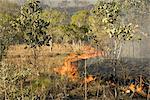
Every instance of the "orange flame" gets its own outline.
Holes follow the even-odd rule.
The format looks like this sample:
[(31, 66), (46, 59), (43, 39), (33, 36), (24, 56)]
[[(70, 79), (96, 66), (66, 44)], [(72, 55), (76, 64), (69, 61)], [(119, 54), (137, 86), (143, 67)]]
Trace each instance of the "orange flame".
[[(81, 49), (81, 51), (84, 53), (80, 55), (78, 55), (74, 53), (70, 53), (70, 55), (65, 58), (64, 65), (62, 67), (54, 68), (54, 71), (61, 75), (67, 75), (70, 79), (75, 80), (77, 80), (79, 77), (79, 75), (77, 67), (75, 64), (72, 63), (75, 62), (79, 60), (93, 58), (98, 56), (102, 56), (104, 54), (101, 50), (101, 52), (96, 50), (90, 46), (83, 46)], [(88, 84), (89, 82), (94, 80), (96, 79), (92, 76), (89, 76), (85, 79)]]
[(127, 93), (130, 93), (130, 89), (133, 93), (134, 92), (144, 97), (149, 98), (150, 98), (150, 94), (148, 94), (142, 89), (144, 89), (143, 86), (138, 85), (140, 84), (135, 84), (131, 83), (128, 88), (124, 90), (126, 94)]
[(85, 77), (83, 82), (88, 83), (95, 80), (97, 78), (92, 75), (88, 75), (86, 78)]

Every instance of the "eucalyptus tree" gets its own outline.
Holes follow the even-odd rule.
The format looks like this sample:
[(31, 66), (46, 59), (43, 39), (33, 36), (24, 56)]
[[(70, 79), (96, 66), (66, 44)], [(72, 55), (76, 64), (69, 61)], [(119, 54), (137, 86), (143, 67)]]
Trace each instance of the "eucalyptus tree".
[(71, 20), (71, 24), (73, 24), (79, 27), (86, 26), (88, 26), (88, 18), (90, 14), (91, 13), (87, 10), (81, 10), (77, 12), (73, 15), (72, 14)]
[(14, 21), (13, 20), (12, 25), (17, 32), (23, 36), (25, 42), (29, 47), (33, 48), (34, 57), (35, 61), (34, 64), (35, 68), (37, 66), (36, 64), (37, 54), (36, 52), (38, 47), (40, 47), (44, 45), (49, 46), (49, 41), (52, 39), (50, 35), (47, 34), (46, 29), (48, 28), (49, 24), (49, 22), (44, 20), (41, 16), (43, 10), (41, 6), (40, 5), (40, 1), (36, 0), (28, 0), (21, 8), (20, 16)]
[[(32, 48), (33, 52), (33, 59), (34, 57), (33, 67), (37, 70), (32, 70), (33, 73), (35, 72), (35, 74), (39, 75), (39, 72), (37, 64), (37, 59), (38, 57), (37, 52), (41, 46), (46, 45), (44, 46), (49, 46), (49, 40), (50, 42), (52, 38), (49, 34), (48, 35), (46, 31), (49, 25), (49, 22), (45, 20), (41, 16), (43, 10), (41, 6), (40, 5), (40, 1), (36, 0), (29, 0), (21, 7), (20, 16), (13, 21), (12, 20), (11, 24), (15, 32), (23, 37), (24, 41), (28, 46), (26, 46)], [(30, 86), (31, 85), (30, 89), (31, 91), (31, 98), (33, 99), (33, 92), (32, 82), (31, 82), (33, 79), (33, 74), (31, 76)], [(23, 82), (22, 80), (19, 87), (22, 87)], [(24, 96), (23, 95), (23, 91), (22, 94), (22, 100)], [(21, 71), (24, 68), (20, 68)], [(22, 88), (21, 89), (22, 92)]]
[(53, 37), (53, 42), (57, 42), (57, 40), (61, 40), (62, 36), (64, 33), (60, 31), (62, 29), (60, 27), (66, 24), (67, 22), (68, 24), (67, 20), (69, 19), (67, 14), (64, 12), (54, 9), (45, 9), (42, 13), (41, 17), (45, 20), (49, 22), (50, 23), (47, 30), (46, 31), (47, 33)]
[(71, 25), (66, 25), (62, 27), (62, 30), (64, 33), (63, 37), (64, 41), (72, 43), (70, 42), (74, 43), (75, 41), (76, 43), (80, 41), (80, 40), (83, 41), (84, 41), (84, 38), (86, 34), (85, 33), (89, 30), (85, 30), (87, 29), (83, 27), (79, 27), (73, 24), (69, 24)]
[[(120, 58), (121, 53), (122, 51), (122, 47), (123, 47), (125, 42), (136, 38), (136, 36), (134, 30), (136, 28), (134, 24), (130, 23), (123, 23), (122, 19), (122, 7), (120, 2), (114, 1), (111, 2), (99, 1), (92, 10), (92, 15), (89, 19), (90, 23), (90, 26), (92, 30), (92, 32), (94, 32), (96, 37), (94, 38), (98, 41), (101, 41), (104, 37), (104, 41), (108, 40), (108, 42), (106, 42), (106, 45), (104, 49), (107, 54), (107, 57), (111, 57), (109, 58), (112, 59), (112, 63), (113, 71), (114, 76), (116, 76), (116, 72), (117, 66), (116, 66)], [(117, 92), (116, 92), (115, 93), (115, 97), (117, 97)], [(97, 42), (98, 44), (100, 43), (98, 42)], [(116, 88), (115, 90), (116, 91)]]
[(12, 25), (13, 25), (16, 30), (17, 31), (21, 31), (24, 37), (27, 44), (32, 48), (34, 47), (35, 48), (39, 46), (39, 47), (43, 45), (48, 45), (47, 43), (50, 41), (47, 41), (51, 38), (47, 35), (46, 30), (49, 25), (49, 22), (46, 21), (41, 18), (40, 15), (42, 12), (42, 7), (40, 5), (40, 1), (36, 0), (30, 0), (24, 4), (21, 8), (21, 15), (16, 19)]
[(120, 55), (121, 49), (124, 41), (127, 41), (132, 39), (134, 34), (134, 25), (131, 23), (124, 24), (121, 19), (122, 13), (121, 3), (113, 1), (111, 2), (107, 2), (99, 1), (92, 10), (92, 15), (89, 20), (90, 20), (91, 24), (91, 26), (97, 26), (93, 28), (92, 27), (92, 31), (96, 33), (96, 35), (98, 38), (102, 38), (106, 36), (107, 38), (109, 37), (112, 41), (114, 46), (113, 47), (111, 51), (113, 51), (113, 55), (116, 60), (116, 58), (118, 59)]
[(67, 14), (64, 12), (60, 11), (56, 9), (47, 9), (43, 10), (43, 11), (41, 15), (42, 18), (46, 21), (50, 22), (49, 28), (50, 27), (55, 27), (65, 24), (65, 22), (67, 19)]

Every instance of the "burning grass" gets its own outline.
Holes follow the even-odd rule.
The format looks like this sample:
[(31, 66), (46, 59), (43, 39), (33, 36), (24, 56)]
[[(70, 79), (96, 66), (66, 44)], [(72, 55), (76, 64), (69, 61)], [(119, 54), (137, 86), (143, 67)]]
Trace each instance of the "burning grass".
[[(61, 75), (65, 75), (69, 77), (71, 79), (75, 81), (75, 80), (79, 79), (80, 76), (78, 72), (78, 66), (75, 64), (73, 63), (78, 61), (80, 60), (84, 60), (97, 57), (101, 57), (103, 56), (103, 52), (101, 51), (96, 50), (93, 48), (89, 46), (85, 46), (81, 48), (81, 50), (82, 54), (78, 54), (74, 53), (69, 54), (66, 58), (65, 56), (64, 65), (61, 67), (54, 68), (54, 71), (60, 74)], [(91, 76), (88, 76), (85, 80), (87, 81), (85, 82), (90, 82), (96, 79)]]
[[(124, 100), (128, 100), (132, 98), (138, 98), (142, 99), (149, 98), (149, 75), (148, 70), (149, 72), (149, 66), (147, 62), (138, 64), (139, 61), (136, 62), (136, 65), (128, 62), (117, 61), (119, 62), (116, 66), (117, 70), (116, 76), (112, 75), (113, 73), (111, 60), (105, 59), (101, 61), (96, 59), (103, 57), (104, 53), (95, 49), (90, 46), (82, 46), (77, 50), (72, 50), (72, 47), (68, 46), (60, 47), (56, 45), (51, 52), (48, 48), (43, 48), (38, 54), (37, 61), (37, 65), (39, 73), (39, 76), (34, 77), (33, 81), (29, 76), (27, 80), (31, 82), (35, 91), (35, 97), (44, 97), (48, 100), (55, 99), (69, 99), (82, 100), (84, 99), (85, 83), (87, 83), (87, 95), (88, 99), (101, 100), (101, 99), (112, 100), (116, 98)], [(13, 46), (8, 50), (7, 57), (8, 62), (18, 66), (22, 65), (23, 66), (28, 65), (25, 67), (31, 67), (32, 71), (37, 71), (33, 66), (33, 62), (34, 60), (31, 49), (24, 49), (25, 46)], [(86, 79), (83, 74), (84, 74), (84, 65), (83, 61), (87, 60), (87, 72)], [(137, 74), (143, 75), (144, 80), (142, 82), (138, 77), (137, 79)], [(30, 84), (25, 84), (29, 82), (24, 81), (25, 86), (26, 87), (31, 87)], [(136, 80), (135, 84), (131, 83), (134, 79)], [(20, 53), (25, 51), (27, 53)], [(39, 93), (40, 90), (44, 91)], [(144, 77), (144, 75), (147, 76), (148, 77)]]

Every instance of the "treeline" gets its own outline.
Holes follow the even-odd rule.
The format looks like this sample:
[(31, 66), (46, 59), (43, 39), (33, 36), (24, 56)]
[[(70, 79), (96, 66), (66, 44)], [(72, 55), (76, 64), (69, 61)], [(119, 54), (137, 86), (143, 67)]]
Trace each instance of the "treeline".
[[(149, 11), (150, 9), (149, 4), (149, 0), (132, 0), (134, 1), (126, 0), (119, 0), (121, 1), (107, 2), (99, 1), (95, 4), (91, 10), (82, 10), (75, 12), (72, 14), (70, 14), (66, 11), (59, 11), (58, 9), (50, 8), (51, 7), (42, 8), (42, 10), (39, 14), (40, 18), (45, 21), (49, 23), (48, 27), (46, 28), (45, 32), (50, 35), (55, 43), (77, 43), (82, 42), (89, 43), (95, 45), (107, 45), (106, 40), (110, 40), (110, 35), (117, 35), (112, 32), (114, 32), (118, 34), (120, 34), (116, 32), (123, 31), (124, 27), (125, 29), (124, 31), (130, 30), (128, 29), (125, 27), (130, 23), (135, 26), (139, 25), (141, 29), (143, 25), (149, 17)], [(17, 20), (20, 16), (21, 12), (21, 6), (14, 3), (8, 1), (4, 2), (0, 1), (1, 8), (0, 13), (0, 30), (1, 52), (1, 56), (3, 51), (7, 46), (5, 48), (5, 45), (12, 44), (16, 44), (25, 43), (24, 32), (18, 30), (14, 30), (14, 27), (12, 27), (12, 23)], [(144, 22), (143, 18), (145, 18)], [(120, 28), (118, 27), (121, 26)], [(106, 48), (101, 48), (104, 49)]]

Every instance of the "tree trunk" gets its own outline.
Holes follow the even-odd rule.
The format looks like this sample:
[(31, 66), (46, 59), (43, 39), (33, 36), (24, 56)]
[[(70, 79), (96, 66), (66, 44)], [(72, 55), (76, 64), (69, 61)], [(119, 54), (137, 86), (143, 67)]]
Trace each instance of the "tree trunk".
[(121, 42), (120, 45), (119, 50), (117, 56), (117, 61), (120, 57), (123, 45)]
[(5, 93), (5, 100), (7, 100), (7, 96), (6, 87), (6, 83), (4, 79), (4, 83)]
[(23, 84), (22, 79), (20, 84), (21, 88), (21, 92), (22, 100), (24, 100), (23, 89)]
[(115, 40), (114, 42), (115, 48), (114, 49), (113, 56), (114, 62), (113, 60), (114, 69), (113, 70), (116, 75), (116, 64), (120, 57), (122, 51), (123, 43), (120, 42), (122, 41), (119, 41)]
[(116, 61), (117, 49), (117, 41), (115, 39), (114, 43), (115, 47), (113, 53), (113, 68), (114, 76), (116, 76)]
[(85, 72), (85, 100), (87, 100), (87, 84), (86, 79), (87, 75), (86, 74), (87, 74), (87, 70), (86, 59), (85, 60), (85, 67), (84, 65)]

